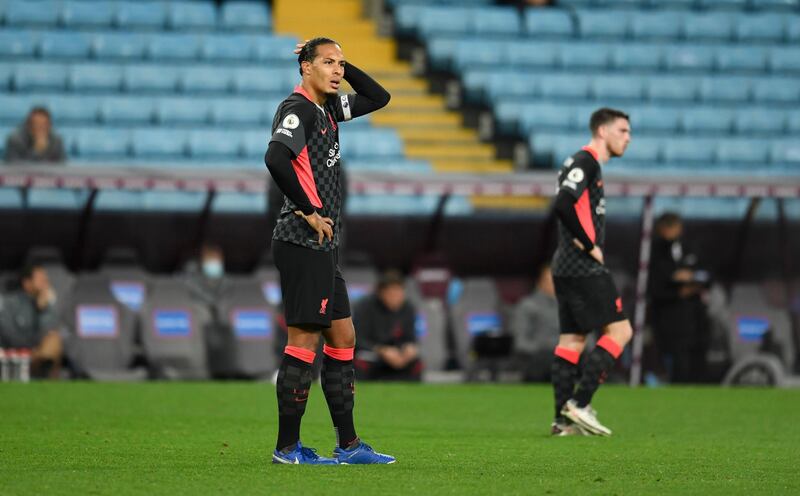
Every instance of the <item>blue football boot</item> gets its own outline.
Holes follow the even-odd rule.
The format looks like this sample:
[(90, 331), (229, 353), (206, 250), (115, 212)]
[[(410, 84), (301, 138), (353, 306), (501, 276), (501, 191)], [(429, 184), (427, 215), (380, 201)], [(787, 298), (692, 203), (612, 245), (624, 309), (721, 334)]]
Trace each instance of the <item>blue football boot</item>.
[(337, 459), (339, 464), (393, 464), (397, 460), (392, 456), (375, 452), (371, 446), (361, 441), (357, 446), (351, 449), (343, 449), (338, 447), (333, 450), (334, 459)]
[(322, 457), (316, 454), (316, 450), (312, 448), (303, 447), (299, 440), (297, 445), (293, 451), (286, 453), (276, 449), (273, 454), (272, 459), (273, 464), (300, 464), (323, 465), (333, 465), (338, 464), (337, 460), (333, 458), (328, 458)]

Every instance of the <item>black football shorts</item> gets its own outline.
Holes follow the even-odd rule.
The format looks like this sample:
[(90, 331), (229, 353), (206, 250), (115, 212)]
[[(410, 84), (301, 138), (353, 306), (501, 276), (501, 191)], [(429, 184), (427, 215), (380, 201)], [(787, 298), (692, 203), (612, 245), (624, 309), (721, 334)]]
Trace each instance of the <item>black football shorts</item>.
[(321, 330), (331, 326), (331, 321), (351, 317), (350, 305), (345, 281), (338, 266), (338, 249), (327, 251), (315, 250), (286, 242), (273, 240), (272, 247), (274, 260), (279, 273), (285, 316), (287, 325), (308, 330)]
[(611, 323), (627, 319), (623, 309), (621, 298), (609, 273), (585, 277), (554, 277), (554, 282), (559, 311), (560, 333), (565, 334), (588, 334), (594, 330), (598, 330)]

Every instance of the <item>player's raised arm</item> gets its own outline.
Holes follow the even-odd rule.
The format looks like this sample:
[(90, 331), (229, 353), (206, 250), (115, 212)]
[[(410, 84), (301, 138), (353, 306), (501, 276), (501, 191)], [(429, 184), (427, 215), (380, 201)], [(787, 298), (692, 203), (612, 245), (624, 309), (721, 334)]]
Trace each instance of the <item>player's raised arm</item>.
[[(344, 78), (356, 92), (355, 95), (347, 95), (351, 108), (351, 118), (359, 117), (379, 109), (387, 105), (390, 100), (391, 96), (380, 84), (363, 71), (349, 62), (345, 67)], [(344, 108), (345, 103), (342, 96), (339, 101)], [(347, 120), (347, 112), (345, 112), (342, 120)]]

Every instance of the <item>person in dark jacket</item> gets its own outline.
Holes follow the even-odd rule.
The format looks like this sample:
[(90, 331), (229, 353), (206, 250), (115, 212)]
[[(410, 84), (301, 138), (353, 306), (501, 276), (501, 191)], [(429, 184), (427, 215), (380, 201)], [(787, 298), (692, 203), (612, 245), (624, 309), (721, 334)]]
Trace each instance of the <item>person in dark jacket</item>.
[(391, 269), (381, 276), (376, 293), (363, 298), (354, 309), (354, 320), (357, 333), (357, 369), (368, 380), (387, 380), (420, 381), (422, 368), (415, 332), (416, 312), (414, 307), (406, 298), (403, 276), (398, 272)]
[(32, 162), (55, 163), (64, 162), (66, 158), (62, 138), (53, 132), (50, 112), (45, 107), (34, 107), (30, 112), (24, 123), (8, 136), (5, 149), (5, 163), (10, 164)]
[(671, 382), (704, 382), (706, 355), (709, 344), (709, 335), (706, 305), (702, 299), (704, 288), (708, 282), (707, 272), (697, 269), (697, 257), (688, 251), (683, 240), (683, 222), (677, 214), (665, 213), (656, 220), (654, 237), (651, 248), (648, 294), (650, 309), (650, 318), (658, 350), (662, 358)]

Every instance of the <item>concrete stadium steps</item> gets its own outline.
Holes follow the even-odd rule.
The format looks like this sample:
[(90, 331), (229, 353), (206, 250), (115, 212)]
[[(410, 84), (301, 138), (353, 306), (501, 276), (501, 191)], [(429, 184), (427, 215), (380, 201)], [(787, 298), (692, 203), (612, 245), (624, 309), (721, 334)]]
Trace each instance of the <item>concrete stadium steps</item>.
[(541, 197), (537, 196), (525, 197), (489, 196), (471, 196), (470, 200), (472, 204), (476, 209), (487, 210), (507, 210), (530, 211), (545, 211), (549, 208), (551, 200), (547, 197)]
[(427, 126), (457, 126), (461, 124), (462, 120), (461, 114), (442, 110), (424, 111), (419, 111), (412, 109), (398, 108), (390, 102), (389, 106), (371, 117), (373, 123), (377, 125), (381, 125), (398, 127), (403, 126), (414, 126), (418, 125)]
[(431, 160), (434, 169), (438, 172), (465, 172), (465, 171), (477, 173), (506, 173), (512, 171), (513, 165), (510, 160), (483, 160), (477, 159), (473, 160), (459, 159), (439, 159)]
[(406, 145), (405, 149), (407, 157), (418, 159), (447, 159), (454, 160), (459, 159), (467, 161), (478, 159), (488, 160), (494, 158), (495, 151), (493, 146), (479, 143), (465, 144), (453, 144), (438, 143), (430, 144)]
[[(276, 0), (273, 9), (274, 32), (290, 34), (306, 39), (318, 36), (326, 36), (340, 43), (347, 58), (381, 82), (393, 96), (387, 107), (371, 116), (371, 125), (395, 128), (405, 144), (405, 154), (408, 158), (429, 160), (437, 172), (467, 172), (486, 173), (509, 172), (513, 169), (511, 161), (494, 159), (496, 153), (493, 145), (481, 143), (475, 131), (462, 127), (462, 114), (447, 110), (443, 97), (428, 93), (428, 84), (424, 79), (413, 77), (408, 63), (396, 60), (396, 45), (394, 40), (378, 38), (376, 24), (362, 17), (362, 0), (307, 0), (300, 2), (289, 0)], [(516, 201), (509, 203), (509, 208), (515, 208)]]

